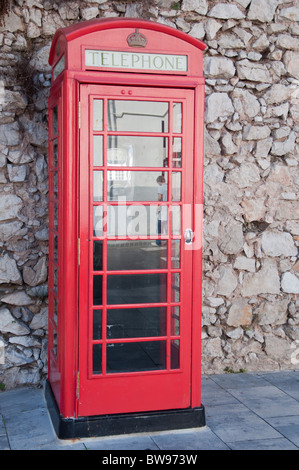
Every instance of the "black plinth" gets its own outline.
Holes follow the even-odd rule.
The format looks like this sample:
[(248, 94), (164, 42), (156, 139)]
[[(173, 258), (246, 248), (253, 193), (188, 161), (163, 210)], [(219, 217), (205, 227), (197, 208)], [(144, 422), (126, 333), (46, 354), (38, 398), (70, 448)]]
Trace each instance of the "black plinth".
[(66, 439), (108, 436), (145, 432), (151, 432), (202, 427), (206, 425), (205, 416), (205, 411), (203, 406), (195, 408), (169, 410), (150, 412), (107, 415), (85, 417), (81, 417), (77, 419), (67, 418), (63, 418), (60, 413), (49, 382), (47, 380), (45, 390), (45, 395), (48, 408), (56, 434), (59, 439)]

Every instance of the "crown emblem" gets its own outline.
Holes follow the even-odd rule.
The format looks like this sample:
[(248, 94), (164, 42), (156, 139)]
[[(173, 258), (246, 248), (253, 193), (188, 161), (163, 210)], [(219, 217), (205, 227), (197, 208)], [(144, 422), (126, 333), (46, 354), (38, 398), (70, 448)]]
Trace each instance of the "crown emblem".
[(131, 47), (145, 47), (147, 43), (147, 39), (143, 34), (139, 33), (139, 31), (137, 28), (134, 33), (130, 34), (127, 39), (128, 45)]

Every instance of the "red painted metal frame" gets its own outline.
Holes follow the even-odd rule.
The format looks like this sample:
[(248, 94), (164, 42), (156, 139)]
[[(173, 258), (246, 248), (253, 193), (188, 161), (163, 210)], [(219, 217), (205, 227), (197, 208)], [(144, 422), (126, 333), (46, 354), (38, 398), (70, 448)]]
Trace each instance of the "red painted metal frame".
[[(191, 343), (192, 347), (191, 370), (191, 407), (201, 406), (200, 385), (201, 375), (200, 371), (201, 357), (201, 277), (202, 249), (201, 244), (202, 212), (204, 94), (204, 80), (202, 76), (202, 55), (205, 45), (192, 37), (163, 25), (132, 19), (114, 20), (108, 19), (88, 22), (58, 31), (53, 40), (49, 62), (53, 67), (65, 53), (66, 60), (65, 71), (60, 74), (52, 86), (49, 101), (50, 107), (59, 101), (60, 105), (59, 143), (60, 153), (59, 205), (59, 290), (58, 361), (49, 360), (49, 379), (62, 417), (78, 417), (77, 398), (78, 362), (79, 358), (78, 315), (79, 291), (78, 279), (79, 273), (77, 258), (78, 251), (77, 242), (79, 231), (79, 144), (78, 113), (79, 91), (81, 84), (91, 84), (134, 86), (181, 89), (186, 88), (194, 91), (195, 100), (194, 119), (194, 229), (195, 235), (192, 253), (193, 264), (192, 279), (192, 324)], [(95, 40), (99, 31), (101, 39), (105, 44), (105, 36), (111, 41), (111, 33), (115, 30), (116, 43), (110, 43), (112, 48), (119, 43), (119, 50), (124, 50), (123, 44), (116, 39), (121, 32), (122, 38), (126, 37), (129, 29), (131, 33), (138, 27), (149, 37), (160, 36), (159, 42), (155, 39), (155, 51), (161, 46), (160, 52), (173, 53), (189, 53), (191, 66), (184, 76), (160, 74), (132, 73), (117, 71), (98, 72), (82, 70), (81, 55), (78, 50), (83, 44), (89, 47), (100, 42)], [(53, 301), (50, 288), (49, 293), (49, 339), (53, 333), (52, 319), (53, 315)], [(133, 381), (128, 383), (127, 396), (134, 385)], [(59, 54), (55, 54), (57, 42), (61, 43)], [(86, 255), (82, 246), (81, 259)], [(169, 38), (163, 45), (161, 39)], [(49, 348), (49, 359), (52, 354)]]

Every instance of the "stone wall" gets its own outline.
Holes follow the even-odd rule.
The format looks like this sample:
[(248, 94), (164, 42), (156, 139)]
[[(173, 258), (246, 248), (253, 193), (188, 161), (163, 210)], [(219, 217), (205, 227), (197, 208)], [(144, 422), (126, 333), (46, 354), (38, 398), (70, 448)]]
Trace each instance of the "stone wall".
[(299, 239), (298, 167), (299, 151), (299, 2), (286, 0), (238, 0), (222, 2), (217, 0), (156, 0), (136, 1), (104, 0), (82, 1), (14, 0), (0, 27), (0, 251), (0, 384), (10, 388), (27, 383), (40, 384), (47, 373), (47, 256), (48, 252), (47, 163), (47, 101), (50, 85), (50, 71), (47, 63), (50, 43), (57, 28), (97, 17), (125, 16), (146, 18), (172, 26), (204, 41), (208, 45), (204, 60), (206, 83), (206, 115), (204, 203), (203, 297), (203, 372), (248, 371), (298, 368), (299, 358), (299, 263), (297, 259)]

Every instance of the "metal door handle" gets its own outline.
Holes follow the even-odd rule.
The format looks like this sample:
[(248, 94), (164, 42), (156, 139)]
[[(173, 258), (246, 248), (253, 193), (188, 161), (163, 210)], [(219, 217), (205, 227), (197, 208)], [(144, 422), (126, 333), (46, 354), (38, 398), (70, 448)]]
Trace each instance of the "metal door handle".
[(194, 234), (192, 230), (189, 228), (187, 228), (184, 233), (185, 244), (189, 245), (190, 244), (192, 243)]

